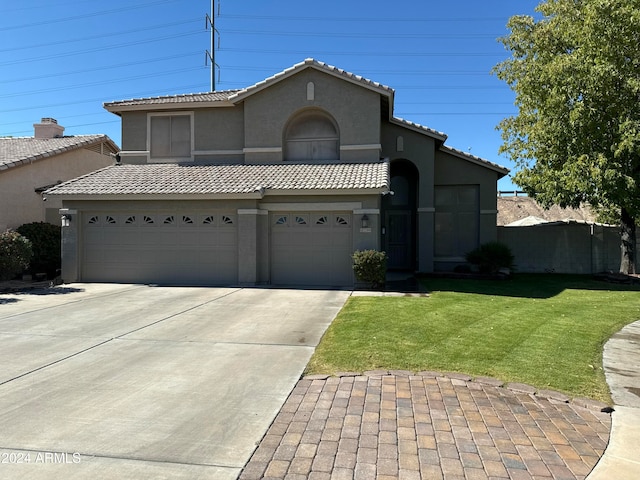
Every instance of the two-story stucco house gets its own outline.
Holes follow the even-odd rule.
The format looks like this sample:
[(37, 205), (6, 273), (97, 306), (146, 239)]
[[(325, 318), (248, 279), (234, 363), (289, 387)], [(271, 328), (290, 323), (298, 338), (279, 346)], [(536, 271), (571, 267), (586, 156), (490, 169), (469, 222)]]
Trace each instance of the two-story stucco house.
[(113, 158), (109, 155), (117, 153), (119, 148), (106, 134), (65, 136), (63, 127), (55, 119), (47, 117), (34, 125), (34, 136), (26, 137), (0, 137), (0, 232), (10, 229), (14, 229), (26, 223), (35, 222), (60, 223), (59, 209), (63, 206), (53, 197), (47, 202), (42, 202), (42, 192), (53, 185), (105, 167), (113, 163)]
[(245, 89), (110, 102), (104, 108), (122, 117), (121, 163), (49, 189), (46, 196), (60, 198), (64, 205), (63, 280), (184, 284), (296, 285), (353, 286), (352, 253), (359, 249), (376, 249), (388, 252), (390, 269), (424, 272), (450, 269), (463, 262), (465, 252), (496, 237), (496, 181), (508, 172), (506, 168), (445, 146), (446, 135), (394, 116), (394, 89), (311, 59), (307, 60)]

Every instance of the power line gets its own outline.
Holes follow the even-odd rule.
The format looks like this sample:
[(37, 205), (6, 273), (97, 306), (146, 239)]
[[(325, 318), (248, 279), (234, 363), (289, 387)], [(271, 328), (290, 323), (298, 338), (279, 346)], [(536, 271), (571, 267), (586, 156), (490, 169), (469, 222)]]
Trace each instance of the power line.
[[(403, 57), (476, 57), (474, 56), (496, 57), (497, 53), (477, 52), (400, 52), (396, 51), (392, 52), (382, 52), (378, 51), (364, 52), (342, 51), (337, 52), (321, 51), (315, 51), (315, 55), (338, 56), (352, 56), (356, 57), (361, 56)], [(237, 48), (222, 48), (218, 51), (228, 52), (243, 53), (274, 54), (281, 54), (290, 55), (309, 56), (309, 51), (291, 50), (273, 50), (259, 49)]]
[(131, 42), (122, 43), (101, 47), (97, 47), (89, 49), (44, 56), (23, 59), (0, 63), (0, 66), (14, 65), (24, 63), (28, 63), (40, 60), (48, 60), (90, 53), (138, 45), (157, 42), (163, 40), (173, 40), (178, 37), (184, 37), (202, 33), (202, 31), (194, 31), (188, 33), (176, 34)]
[(200, 70), (200, 67), (194, 67), (190, 68), (186, 68), (164, 71), (159, 73), (157, 72), (123, 78), (119, 77), (115, 79), (111, 78), (106, 80), (88, 83), (69, 85), (63, 87), (59, 87), (15, 93), (4, 95), (0, 95), (0, 98), (8, 98), (50, 92), (54, 92), (72, 89), (82, 88), (108, 84), (124, 82), (146, 78), (155, 77), (198, 70)]
[[(380, 39), (380, 33), (356, 33), (352, 32), (348, 33), (321, 32), (279, 31), (240, 30), (228, 29), (223, 29), (224, 33), (257, 35), (286, 36), (298, 36), (321, 37), (325, 38), (329, 36), (333, 38), (373, 38)], [(444, 38), (450, 39), (455, 38), (496, 38), (503, 34), (500, 33), (496, 34), (476, 33), (474, 34), (456, 33), (385, 33), (384, 40), (395, 39), (409, 39), (426, 38), (430, 39), (437, 38), (439, 39)]]
[(163, 57), (159, 57), (151, 59), (109, 65), (87, 69), (77, 70), (64, 72), (60, 72), (55, 74), (50, 73), (29, 77), (16, 78), (12, 79), (8, 78), (0, 79), (0, 84), (5, 83), (23, 82), (26, 81), (42, 79), (46, 79), (92, 72), (106, 70), (112, 70), (117, 68), (152, 63), (169, 60), (177, 58), (183, 58), (186, 56), (195, 54), (198, 52), (184, 52), (179, 54)]
[[(0, 113), (4, 113), (45, 109), (49, 108), (92, 103), (100, 105), (104, 102), (109, 101), (104, 95), (96, 98), (68, 101), (62, 103), (40, 104), (29, 107), (21, 106), (16, 108), (0, 109)], [(137, 92), (129, 92), (125, 94), (118, 95), (114, 94), (110, 96), (110, 99), (117, 99), (117, 100), (129, 98), (144, 97), (143, 98), (160, 95), (171, 95), (166, 92), (158, 92), (158, 90), (147, 91)], [(183, 92), (192, 89), (196, 88), (200, 91), (205, 91), (207, 87), (202, 83), (187, 85), (173, 87), (174, 90)]]
[[(80, 42), (86, 42), (87, 40), (102, 39), (106, 36), (102, 32), (101, 34), (77, 38), (64, 40), (46, 42), (46, 43), (28, 45), (18, 46), (13, 46), (9, 48), (0, 49), (0, 52), (12, 52), (22, 50), (29, 50), (37, 48), (46, 47), (57, 46), (65, 44)], [(132, 30), (128, 30), (116, 32), (109, 32), (111, 37), (130, 34), (159, 29), (163, 29), (168, 27), (194, 23), (194, 19), (157, 25), (144, 28), (137, 28)]]
[(469, 22), (473, 23), (495, 21), (504, 21), (504, 17), (451, 17), (447, 18), (443, 17), (432, 17), (428, 18), (410, 17), (389, 17), (385, 16), (373, 17), (332, 17), (310, 16), (284, 16), (254, 15), (235, 15), (223, 14), (221, 18), (248, 20), (291, 21), (310, 21), (319, 22), (323, 21), (336, 22), (375, 22), (379, 23), (402, 22), (432, 23), (455, 22)]
[(133, 4), (126, 7), (100, 11), (86, 14), (78, 15), (56, 19), (49, 19), (37, 22), (31, 22), (27, 24), (6, 26), (8, 27), (0, 28), (0, 32), (15, 30), (22, 30), (28, 28), (54, 24), (89, 18), (93, 17), (109, 15), (109, 14), (116, 13), (149, 7), (174, 2), (181, 0), (158, 0), (158, 1), (142, 4)]

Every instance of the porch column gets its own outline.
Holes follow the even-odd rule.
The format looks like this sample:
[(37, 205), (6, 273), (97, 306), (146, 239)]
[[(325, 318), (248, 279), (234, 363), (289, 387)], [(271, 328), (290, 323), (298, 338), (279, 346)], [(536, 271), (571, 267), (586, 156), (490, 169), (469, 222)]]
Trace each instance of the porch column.
[(76, 210), (63, 208), (59, 210), (61, 217), (61, 222), (62, 226), (61, 233), (61, 256), (62, 266), (61, 278), (64, 283), (72, 283), (79, 281), (79, 261), (78, 256), (79, 252), (78, 245), (78, 233), (81, 214), (80, 216)]
[(266, 223), (264, 220), (267, 212), (259, 209), (238, 209), (238, 281), (240, 285), (254, 285), (265, 282), (264, 277), (264, 264), (267, 260), (264, 253), (266, 240), (264, 231)]

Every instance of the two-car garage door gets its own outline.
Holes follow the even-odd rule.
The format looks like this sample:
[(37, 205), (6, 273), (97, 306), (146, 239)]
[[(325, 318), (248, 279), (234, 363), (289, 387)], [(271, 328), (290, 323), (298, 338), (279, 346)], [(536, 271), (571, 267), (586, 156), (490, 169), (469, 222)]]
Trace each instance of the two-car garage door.
[[(89, 282), (118, 282), (187, 285), (237, 285), (239, 264), (238, 253), (238, 218), (235, 212), (131, 212), (89, 212), (82, 215), (82, 234), (81, 280)], [(270, 212), (269, 231), (263, 233), (270, 236), (269, 259), (260, 258), (256, 253), (258, 264), (268, 264), (269, 277), (257, 281), (277, 285), (318, 286), (351, 286), (353, 279), (351, 256), (352, 250), (352, 216), (350, 212)]]
[(90, 212), (83, 215), (82, 243), (83, 248), (81, 269), (83, 281), (180, 284), (203, 285), (223, 285), (237, 283), (237, 217), (235, 213), (219, 212), (141, 212)]

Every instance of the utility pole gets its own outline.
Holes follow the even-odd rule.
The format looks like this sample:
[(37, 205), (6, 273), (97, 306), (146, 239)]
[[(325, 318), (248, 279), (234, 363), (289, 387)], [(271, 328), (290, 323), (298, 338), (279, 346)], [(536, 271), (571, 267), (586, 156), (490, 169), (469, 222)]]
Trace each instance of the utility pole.
[(210, 82), (210, 87), (212, 92), (216, 90), (215, 73), (216, 68), (218, 68), (218, 73), (220, 67), (215, 61), (215, 52), (216, 48), (215, 43), (215, 36), (218, 35), (218, 49), (219, 47), (219, 41), (220, 35), (218, 31), (215, 27), (215, 17), (220, 16), (220, 1), (218, 0), (217, 13), (215, 9), (215, 0), (211, 0), (211, 16), (206, 13), (205, 25), (205, 29), (211, 28), (210, 45), (210, 50), (206, 50), (205, 55), (205, 66), (207, 66), (207, 59), (209, 60), (211, 65)]

